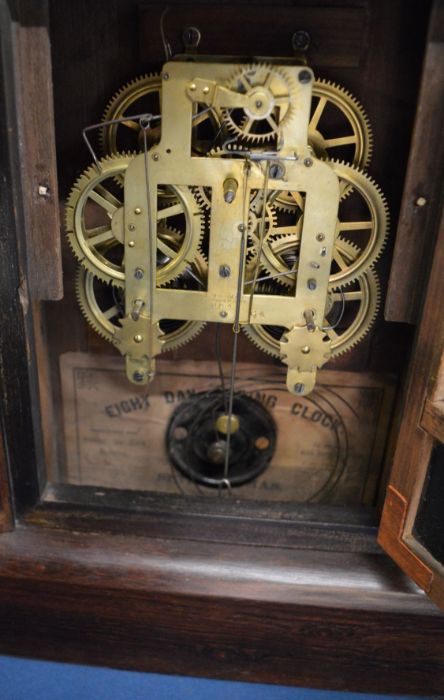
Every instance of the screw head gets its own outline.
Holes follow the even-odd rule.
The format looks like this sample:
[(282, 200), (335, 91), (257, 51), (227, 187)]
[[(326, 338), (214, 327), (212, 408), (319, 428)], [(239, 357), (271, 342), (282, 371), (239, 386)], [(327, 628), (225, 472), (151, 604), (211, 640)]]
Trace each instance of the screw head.
[(294, 389), (295, 393), (300, 394), (302, 394), (305, 390), (305, 385), (302, 383), (297, 383), (294, 385)]
[(165, 81), (167, 81), (169, 78), (170, 77), (168, 73), (167, 72), (163, 73), (163, 76), (162, 76)]
[(261, 100), (257, 100), (255, 103), (256, 108), (259, 109), (262, 107), (262, 103), (263, 104)]
[(140, 334), (135, 334), (133, 340), (134, 338), (134, 342), (139, 343), (141, 343), (143, 340), (143, 336)]
[(323, 241), (325, 239), (325, 235), (322, 233), (318, 233), (316, 236), (316, 240), (319, 241)]
[(142, 370), (138, 370), (133, 373), (133, 377), (134, 381), (138, 382), (142, 382), (144, 380), (145, 376), (144, 372)]
[(317, 283), (315, 279), (314, 278), (310, 278), (307, 282), (307, 286), (310, 291), (314, 291), (317, 287)]
[(310, 352), (310, 347), (307, 345), (306, 345), (302, 347), (301, 350), (303, 354), (309, 354)]
[(238, 225), (238, 230), (241, 232), (245, 232), (246, 229), (245, 224), (242, 223)]
[(139, 280), (143, 279), (144, 275), (144, 272), (142, 268), (136, 268), (134, 271), (134, 275), (135, 279)]
[(135, 242), (134, 240), (130, 240), (129, 242), (128, 240), (128, 245), (131, 249), (132, 248), (135, 246)]
[(310, 71), (304, 69), (299, 72), (298, 77), (299, 82), (303, 84), (307, 84), (312, 81), (311, 80), (312, 77)]
[(129, 223), (131, 224), (128, 224), (128, 230), (133, 231), (137, 228), (136, 227), (133, 223)]
[(223, 310), (219, 312), (221, 313), (219, 314), (221, 318), (226, 318), (227, 316), (227, 312)]
[(208, 94), (210, 90), (208, 86), (204, 86), (203, 90), (202, 90), (204, 94)]
[(304, 159), (304, 165), (307, 167), (311, 167), (313, 164), (313, 159), (309, 157), (308, 157)]
[(219, 273), (220, 277), (225, 278), (226, 278), (230, 277), (231, 273), (231, 269), (229, 265), (224, 264), (219, 266)]
[(136, 215), (140, 215), (141, 213), (141, 209), (140, 207), (136, 207), (134, 211), (134, 212)]
[(269, 174), (272, 179), (281, 179), (285, 174), (285, 169), (282, 164), (278, 163), (272, 163), (270, 166), (269, 170)]
[(155, 161), (159, 161), (160, 157), (161, 156), (157, 153), (155, 153), (152, 155), (152, 159)]
[(310, 36), (308, 32), (304, 30), (298, 30), (293, 34), (292, 39), (292, 46), (294, 50), (305, 51), (309, 48), (310, 42)]
[(195, 83), (191, 83), (189, 86), (190, 91), (194, 91), (198, 88), (197, 87)]
[(427, 199), (423, 196), (419, 196), (415, 201), (415, 205), (419, 207), (424, 207), (427, 203)]

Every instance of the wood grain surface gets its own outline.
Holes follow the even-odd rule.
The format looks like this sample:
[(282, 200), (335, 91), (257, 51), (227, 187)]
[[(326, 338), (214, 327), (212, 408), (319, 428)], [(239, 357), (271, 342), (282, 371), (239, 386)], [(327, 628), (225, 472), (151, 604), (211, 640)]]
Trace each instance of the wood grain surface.
[(440, 694), (444, 689), (444, 619), (387, 558), (377, 555), (360, 555), (290, 551), (283, 549), (192, 543), (87, 534), (49, 533), (41, 529), (23, 528), (0, 538), (0, 652), (149, 671), (366, 692)]
[(401, 207), (385, 308), (385, 318), (389, 321), (417, 323), (422, 301), (424, 282), (432, 254), (441, 205), (442, 175), (444, 164), (444, 144), (441, 133), (444, 116), (444, 73), (442, 69), (444, 61), (444, 2), (434, 2), (434, 9), (431, 17), (423, 67), (422, 79)]

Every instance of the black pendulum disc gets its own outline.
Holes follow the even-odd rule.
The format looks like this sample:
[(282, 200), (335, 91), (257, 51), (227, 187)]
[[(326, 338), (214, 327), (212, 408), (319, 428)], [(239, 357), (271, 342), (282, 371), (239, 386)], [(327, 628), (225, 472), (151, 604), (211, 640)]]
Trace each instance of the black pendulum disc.
[(254, 479), (266, 469), (270, 462), (274, 452), (276, 443), (276, 427), (273, 419), (267, 410), (256, 400), (246, 395), (236, 393), (233, 399), (233, 410), (230, 422), (231, 426), (228, 473), (225, 475), (225, 460), (227, 441), (228, 417), (225, 410), (227, 401), (221, 390), (196, 394), (184, 401), (174, 412), (170, 419), (166, 434), (166, 446), (168, 455), (173, 466), (192, 481), (210, 487), (219, 487), (228, 481), (231, 487), (242, 485)]

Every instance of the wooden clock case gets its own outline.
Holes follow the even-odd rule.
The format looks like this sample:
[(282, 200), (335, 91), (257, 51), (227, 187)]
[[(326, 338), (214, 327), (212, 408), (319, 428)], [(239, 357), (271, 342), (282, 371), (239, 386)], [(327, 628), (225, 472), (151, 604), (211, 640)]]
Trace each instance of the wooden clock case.
[[(338, 509), (327, 506), (272, 507), (263, 503), (239, 504), (229, 500), (182, 499), (142, 492), (109, 489), (99, 496), (93, 488), (48, 481), (43, 426), (52, 420), (52, 408), (42, 394), (42, 345), (51, 341), (41, 333), (47, 311), (40, 301), (60, 298), (62, 288), (58, 186), (63, 190), (77, 165), (70, 129), (72, 124), (88, 122), (101, 78), (100, 61), (110, 63), (106, 79), (120, 61), (119, 45), (127, 48), (125, 71), (137, 74), (140, 55), (131, 40), (138, 35), (145, 58), (159, 49), (146, 43), (151, 36), (146, 17), (158, 17), (162, 6), (146, 9), (137, 2), (84, 3), (1, 0), (0, 161), (0, 240), (2, 431), (0, 470), (0, 653), (130, 669), (343, 690), (430, 695), (444, 693), (444, 623), (438, 606), (444, 603), (443, 567), (418, 537), (414, 527), (434, 445), (444, 441), (444, 333), (442, 319), (444, 244), (441, 198), (443, 94), (443, 2), (356, 0), (348, 2), (282, 4), (282, 15), (314, 36), (312, 63), (357, 83), (360, 74), (376, 103), (375, 141), (382, 143), (376, 174), (390, 187), (395, 240), (384, 308), (396, 354), (403, 348), (409, 357), (400, 387), (387, 459), (391, 468), (384, 507)], [(214, 12), (213, 42), (230, 31), (234, 43), (249, 21), (253, 29), (246, 41), (254, 44), (254, 8), (244, 3), (226, 7), (226, 25), (220, 24), (221, 5), (192, 6), (195, 12)], [(382, 120), (385, 80), (399, 81), (396, 106), (386, 113), (398, 122), (386, 138)], [(54, 78), (56, 125), (53, 116), (51, 74)], [(189, 11), (180, 3), (178, 26)], [(65, 101), (67, 118), (56, 126)], [(59, 166), (69, 156), (68, 176)], [(379, 542), (396, 564), (376, 544), (380, 516)], [(271, 12), (264, 2), (257, 16)]]

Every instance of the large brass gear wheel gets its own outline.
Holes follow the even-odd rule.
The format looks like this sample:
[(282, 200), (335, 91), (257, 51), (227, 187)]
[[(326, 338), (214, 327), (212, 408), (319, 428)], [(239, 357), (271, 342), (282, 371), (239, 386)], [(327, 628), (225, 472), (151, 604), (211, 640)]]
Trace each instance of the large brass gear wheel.
[[(161, 104), (161, 77), (156, 74), (147, 74), (130, 81), (117, 91), (108, 104), (102, 116), (103, 122), (121, 118), (130, 114), (148, 112), (155, 115), (160, 114)], [(118, 123), (106, 125), (101, 128), (99, 137), (101, 149), (104, 155), (117, 155), (122, 149), (129, 148), (139, 150), (143, 149), (143, 132), (138, 122), (131, 119)], [(148, 148), (158, 143), (160, 139), (160, 122), (155, 122), (152, 128), (147, 130)], [(130, 139), (125, 142), (126, 136)]]
[[(322, 329), (331, 341), (332, 359), (346, 352), (362, 340), (369, 331), (375, 320), (378, 313), (380, 301), (380, 287), (377, 275), (374, 270), (369, 270), (345, 287), (333, 287), (328, 294), (324, 324)], [(287, 332), (285, 328), (279, 326), (252, 324), (242, 326), (245, 333), (255, 345), (268, 354), (280, 358), (280, 340), (282, 335)], [(352, 244), (343, 242), (341, 248), (344, 259), (351, 263), (353, 259), (359, 252)], [(258, 293), (276, 293), (276, 288), (272, 281), (258, 285)], [(335, 319), (338, 305), (342, 308), (339, 320)]]
[[(367, 174), (353, 167), (340, 162), (331, 161), (330, 165), (338, 176), (342, 186), (350, 188), (349, 197), (340, 200), (335, 243), (333, 253), (333, 271), (329, 281), (332, 286), (347, 284), (372, 266), (379, 258), (384, 248), (389, 231), (389, 215), (386, 200), (380, 189)], [(287, 255), (298, 241), (302, 232), (304, 200), (299, 193), (293, 193), (295, 205), (294, 216), (298, 215), (296, 226), (296, 237), (282, 238), (283, 229), (278, 227), (268, 237), (268, 245), (261, 258), (261, 266), (271, 276), (278, 274), (280, 282), (285, 286), (294, 287), (295, 279), (293, 274), (285, 275), (286, 272), (294, 272), (293, 261)], [(360, 251), (354, 258), (345, 260), (341, 253), (340, 242), (353, 242)]]
[(256, 143), (262, 143), (278, 136), (281, 125), (292, 118), (294, 111), (291, 104), (294, 99), (295, 88), (292, 78), (286, 73), (284, 69), (265, 64), (255, 64), (239, 68), (229, 82), (228, 87), (232, 90), (246, 95), (249, 99), (249, 106), (244, 108), (222, 109), (223, 121), (230, 131), (246, 141)]
[[(86, 170), (76, 182), (69, 197), (66, 210), (66, 228), (70, 245), (82, 265), (103, 281), (119, 286), (124, 286), (125, 274), (123, 263), (124, 221), (123, 191), (119, 184), (134, 155), (119, 155), (102, 159), (98, 167), (92, 166)], [(204, 222), (203, 215), (189, 187), (168, 185), (159, 190), (157, 218), (158, 223), (157, 238), (158, 261), (157, 272), (157, 284), (162, 285), (176, 278), (195, 258), (204, 233)]]
[[(339, 85), (325, 80), (316, 80), (313, 86), (311, 115), (308, 131), (308, 142), (317, 158), (325, 160), (341, 160), (360, 169), (366, 169), (371, 161), (373, 146), (372, 130), (365, 110), (356, 98)], [(290, 193), (283, 192), (275, 199), (277, 208), (292, 214), (296, 209), (296, 205)], [(351, 189), (343, 185), (341, 189), (342, 196), (350, 193)]]
[[(76, 181), (71, 191), (66, 207), (66, 229), (69, 243), (75, 255), (82, 265), (103, 281), (123, 286), (124, 280), (124, 271), (122, 266), (124, 233), (124, 223), (123, 190), (119, 183), (123, 178), (127, 168), (134, 156), (130, 154), (122, 154), (117, 156), (104, 158), (99, 162), (99, 166), (90, 166)], [(122, 246), (114, 245), (118, 243)]]
[[(312, 148), (317, 158), (342, 160), (359, 168), (366, 169), (370, 163), (373, 145), (372, 140), (372, 133), (369, 120), (361, 104), (347, 91), (338, 85), (325, 80), (316, 80), (313, 85), (312, 102), (312, 109), (308, 132), (309, 144)], [(343, 154), (338, 153), (338, 149), (343, 149), (349, 147), (350, 152), (346, 158)], [(329, 111), (336, 111), (337, 115), (333, 114), (329, 115)], [(335, 135), (336, 130), (340, 131), (339, 135)]]
[[(90, 326), (104, 339), (118, 347), (115, 338), (116, 331), (121, 327), (119, 321), (124, 317), (124, 290), (102, 282), (83, 267), (79, 266), (77, 273), (75, 286), (77, 299), (82, 312)], [(192, 321), (180, 321), (172, 319), (162, 319), (159, 323), (160, 330), (163, 334), (162, 352), (166, 352), (182, 346), (198, 335), (205, 326), (206, 322)], [(198, 255), (193, 266), (192, 275), (185, 271), (182, 276), (172, 283), (175, 288), (194, 289), (199, 287), (199, 280), (204, 283), (207, 267), (206, 262), (202, 256)]]
[[(135, 114), (150, 113), (154, 115), (161, 115), (161, 103), (162, 81), (160, 76), (155, 74), (141, 76), (126, 84), (113, 96), (108, 104), (102, 117), (102, 122), (110, 121)], [(143, 151), (144, 144), (143, 132), (137, 120), (127, 119), (119, 123), (108, 124), (101, 127), (99, 139), (103, 155), (114, 155), (123, 150), (129, 150)], [(215, 138), (220, 130), (220, 117), (215, 110), (206, 111), (197, 104), (195, 109), (200, 113), (193, 121), (193, 152), (203, 155), (214, 145)], [(154, 121), (152, 127), (146, 131), (148, 149), (159, 143), (161, 135), (161, 121)], [(208, 144), (199, 137), (208, 136)]]

